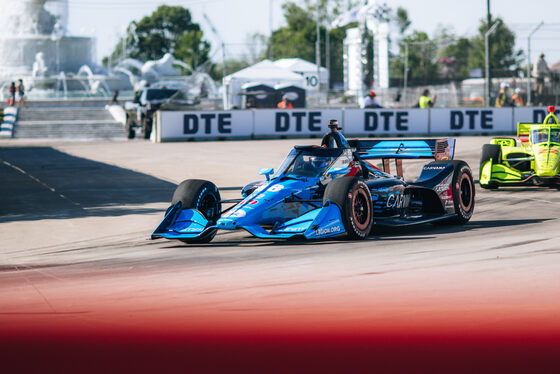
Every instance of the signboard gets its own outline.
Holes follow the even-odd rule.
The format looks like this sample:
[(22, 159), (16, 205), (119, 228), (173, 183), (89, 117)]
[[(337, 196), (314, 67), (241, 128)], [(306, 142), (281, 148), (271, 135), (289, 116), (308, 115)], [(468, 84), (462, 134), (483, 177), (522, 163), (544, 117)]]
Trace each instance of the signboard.
[[(386, 136), (431, 136), (484, 133), (493, 134), (515, 134), (517, 127), (517, 122), (542, 123), (548, 112), (545, 107), (520, 107), (518, 108), (474, 108), (394, 109), (385, 108), (375, 109), (286, 109), (237, 110), (229, 111), (196, 111), (182, 112), (164, 111), (158, 112), (157, 141), (203, 138), (233, 138), (299, 136), (313, 135), (320, 136), (328, 132), (328, 121), (334, 119), (338, 120), (345, 135), (354, 137), (371, 135)], [(559, 108), (555, 114), (560, 114)]]
[[(519, 107), (514, 109), (514, 128), (515, 130), (518, 122), (527, 123), (542, 123), (548, 114), (548, 107)], [(555, 114), (558, 116), (560, 113), (560, 108), (555, 110)]]
[(255, 110), (254, 117), (254, 135), (260, 136), (307, 135), (322, 135), (328, 131), (328, 124), (329, 120), (335, 119), (342, 123), (343, 110), (301, 110), (291, 109), (289, 110)]
[(430, 110), (430, 134), (475, 133), (509, 133), (513, 132), (513, 108), (439, 108)]
[(172, 139), (236, 137), (250, 137), (253, 132), (253, 115), (252, 111), (238, 111), (186, 112), (162, 111), (160, 117), (160, 122), (159, 137), (161, 140)]
[(376, 134), (383, 135), (428, 134), (428, 127), (429, 111), (422, 109), (404, 109), (400, 110), (390, 109), (379, 109), (371, 110), (355, 109), (345, 110), (344, 119), (343, 130), (345, 134), (354, 136), (363, 135)]

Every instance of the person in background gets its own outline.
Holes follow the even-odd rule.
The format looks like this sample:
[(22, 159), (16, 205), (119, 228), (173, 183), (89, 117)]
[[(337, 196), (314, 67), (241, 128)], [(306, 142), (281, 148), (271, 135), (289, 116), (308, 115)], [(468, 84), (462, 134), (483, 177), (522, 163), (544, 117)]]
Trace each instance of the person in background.
[(22, 79), (19, 79), (16, 87), (17, 99), (17, 104), (18, 108), (22, 106), (25, 108), (25, 88)]
[(15, 105), (15, 101), (16, 89), (15, 82), (11, 82), (11, 83), (8, 89), (8, 98), (7, 102), (9, 106), (13, 106)]
[(429, 89), (425, 89), (419, 99), (418, 106), (420, 108), (424, 109), (428, 108), (432, 108), (435, 104), (437, 97), (436, 93), (434, 95), (430, 97), (430, 93)]
[(541, 53), (537, 62), (534, 66), (533, 71), (533, 76), (536, 77), (536, 100), (538, 101), (543, 99), (544, 91), (544, 84), (546, 75), (550, 73), (550, 70), (544, 58), (546, 56), (542, 53)]
[(337, 120), (330, 120), (328, 126), (330, 131), (326, 134), (324, 136), (320, 145), (325, 148), (348, 148), (350, 147), (346, 139), (338, 130), (342, 130)]
[(118, 105), (118, 97), (120, 92), (119, 90), (115, 90), (111, 100), (110, 105)]
[(382, 107), (376, 99), (376, 94), (374, 91), (370, 91), (367, 97), (364, 99), (363, 108), (382, 108)]
[(246, 108), (249, 109), (254, 109), (256, 108), (255, 99), (252, 97), (248, 97), (246, 104)]
[(277, 107), (281, 109), (293, 109), (293, 107), (292, 103), (290, 103), (287, 97), (288, 96), (283, 96), (282, 101), (278, 103)]
[(512, 97), (513, 106), (525, 106), (524, 100), (522, 95), (523, 91), (519, 88), (515, 88), (514, 92), (514, 96), (513, 94)]
[(495, 106), (497, 108), (505, 107), (509, 107), (513, 106), (513, 104), (508, 94), (509, 89), (510, 85), (506, 82), (502, 82), (500, 85), (500, 90), (498, 96), (496, 97)]

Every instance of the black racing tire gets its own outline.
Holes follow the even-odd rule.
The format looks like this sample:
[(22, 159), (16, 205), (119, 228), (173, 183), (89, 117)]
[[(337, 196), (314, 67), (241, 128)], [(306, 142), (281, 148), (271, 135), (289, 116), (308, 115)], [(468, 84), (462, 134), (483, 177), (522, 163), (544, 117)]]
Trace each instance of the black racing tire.
[(341, 177), (335, 179), (328, 184), (323, 197), (323, 205), (329, 200), (340, 208), (343, 222), (347, 235), (351, 239), (364, 239), (370, 234), (373, 223), (373, 204), (370, 191), (366, 184), (355, 177)]
[(136, 134), (135, 132), (136, 122), (131, 118), (127, 118), (127, 120), (125, 126), (125, 130), (127, 134), (127, 138), (130, 139), (134, 139)]
[(472, 171), (466, 162), (459, 160), (446, 161), (446, 160), (431, 162), (430, 165), (435, 164), (452, 164), (454, 168), (452, 182), (452, 191), (454, 207), (456, 214), (456, 216), (449, 220), (448, 223), (455, 224), (466, 224), (470, 219), (474, 211), (475, 203), (475, 186), (472, 175)]
[(142, 121), (143, 135), (144, 139), (150, 139), (152, 128), (152, 119), (148, 117), (143, 117)]
[[(179, 184), (174, 193), (172, 199), (172, 205), (177, 204), (180, 200), (183, 209), (198, 209), (208, 221), (213, 224), (218, 220), (221, 214), (221, 199), (218, 188), (211, 182), (203, 180), (191, 179), (183, 181)], [(181, 240), (187, 243), (208, 243), (215, 237), (216, 230), (203, 237), (199, 238)]]
[(501, 146), (494, 144), (483, 144), (480, 162), (479, 175), (479, 183), (482, 188), (487, 189), (496, 189), (499, 187), (498, 183), (494, 181), (490, 181), (488, 184), (484, 184), (480, 183), (480, 172), (481, 174), (483, 164), (491, 159), (494, 164), (501, 163)]

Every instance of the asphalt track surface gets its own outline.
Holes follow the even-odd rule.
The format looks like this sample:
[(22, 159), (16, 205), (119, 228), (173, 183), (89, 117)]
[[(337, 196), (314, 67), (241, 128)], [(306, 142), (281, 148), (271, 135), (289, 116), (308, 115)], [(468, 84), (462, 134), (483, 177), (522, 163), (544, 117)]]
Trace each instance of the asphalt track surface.
[[(220, 233), (210, 244), (195, 246), (164, 240), (149, 241), (149, 235), (162, 218), (176, 184), (189, 177), (215, 181), (226, 199), (240, 196), (236, 188), (258, 178), (258, 167), (277, 167), (294, 144), (317, 144), (318, 139), (246, 141), (151, 144), (143, 141), (119, 142), (92, 142), (0, 141), (0, 360), (8, 372), (200, 372), (560, 372), (560, 191), (548, 188), (503, 188), (497, 191), (476, 190), (475, 214), (466, 226), (424, 225), (401, 229), (376, 229), (371, 237), (363, 241), (278, 242), (255, 239), (244, 232)], [(456, 159), (467, 160), (477, 180), (480, 149), (488, 137), (458, 137)], [(419, 161), (405, 163), (405, 179), (412, 180), (420, 171)]]

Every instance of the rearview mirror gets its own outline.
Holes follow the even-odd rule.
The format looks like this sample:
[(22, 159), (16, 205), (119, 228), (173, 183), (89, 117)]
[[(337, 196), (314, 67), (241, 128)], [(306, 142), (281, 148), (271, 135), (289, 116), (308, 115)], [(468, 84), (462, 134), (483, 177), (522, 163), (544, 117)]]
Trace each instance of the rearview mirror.
[(274, 173), (274, 169), (272, 168), (263, 168), (259, 169), (259, 175), (265, 175), (268, 182), (270, 179), (270, 175)]

